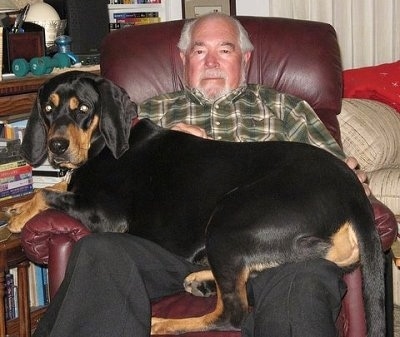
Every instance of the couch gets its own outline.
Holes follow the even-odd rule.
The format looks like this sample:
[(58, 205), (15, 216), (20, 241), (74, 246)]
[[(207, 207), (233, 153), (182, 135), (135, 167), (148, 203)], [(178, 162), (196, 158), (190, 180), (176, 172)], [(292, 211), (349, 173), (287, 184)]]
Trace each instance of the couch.
[[(335, 31), (330, 25), (322, 23), (278, 18), (239, 17), (240, 20), (248, 31), (255, 48), (248, 75), (249, 82), (261, 83), (298, 96), (308, 101), (335, 138), (341, 145), (341, 137), (337, 114), (341, 112), (342, 100), (342, 71), (340, 54)], [(174, 91), (180, 89), (183, 83), (181, 62), (176, 46), (184, 20), (180, 20), (158, 24), (126, 28), (110, 33), (103, 41), (101, 52), (101, 74), (127, 90), (132, 100), (138, 103), (156, 94)], [(89, 231), (80, 223), (62, 212), (50, 209), (36, 216), (27, 223), (22, 232), (22, 241), (27, 256), (34, 262), (48, 265), (51, 297), (55, 294), (62, 279), (69, 254), (75, 242), (85, 235), (90, 235)], [(337, 324), (341, 336), (352, 337), (366, 336), (360, 268), (345, 276), (348, 289)], [(198, 298), (183, 292), (152, 303), (153, 314), (162, 317), (181, 317), (186, 315), (201, 314), (211, 310), (215, 303), (215, 298)], [(388, 252), (397, 232), (396, 222), (392, 212), (378, 200), (371, 198), (375, 214), (376, 225), (381, 237), (383, 251)], [(239, 337), (239, 332), (203, 332), (187, 334), (188, 337)]]
[(344, 70), (343, 75), (343, 98), (342, 110), (339, 116), (343, 147), (345, 152), (358, 158), (360, 165), (367, 173), (371, 187), (376, 197), (386, 205), (400, 218), (400, 81), (400, 61)]

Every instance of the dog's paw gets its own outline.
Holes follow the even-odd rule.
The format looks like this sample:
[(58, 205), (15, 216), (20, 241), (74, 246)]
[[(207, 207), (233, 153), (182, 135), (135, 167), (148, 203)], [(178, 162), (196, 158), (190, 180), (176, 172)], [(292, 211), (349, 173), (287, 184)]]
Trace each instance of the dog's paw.
[(8, 219), (7, 224), (8, 229), (13, 233), (19, 233), (25, 225), (25, 223), (29, 220), (35, 215), (46, 208), (41, 201), (40, 195), (36, 192), (35, 195), (30, 199), (21, 203), (17, 203), (11, 206), (3, 208), (5, 215)]
[(216, 286), (214, 278), (211, 271), (207, 270), (193, 273), (188, 275), (184, 280), (184, 285), (185, 291), (199, 297), (208, 297), (212, 296), (216, 294)]
[(8, 219), (7, 224), (8, 229), (13, 233), (17, 233), (21, 232), (22, 229), (25, 224), (26, 220), (25, 213), (25, 209), (29, 208), (29, 206), (27, 206), (25, 202), (23, 203), (18, 203), (9, 207), (5, 207), (3, 210), (5, 214)]

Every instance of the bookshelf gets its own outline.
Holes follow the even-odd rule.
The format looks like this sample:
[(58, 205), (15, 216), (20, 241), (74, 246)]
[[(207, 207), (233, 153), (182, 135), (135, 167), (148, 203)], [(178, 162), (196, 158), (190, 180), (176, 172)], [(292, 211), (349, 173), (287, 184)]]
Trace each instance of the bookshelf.
[[(160, 22), (164, 22), (169, 20), (166, 7), (165, 0), (160, 0), (159, 2), (145, 3), (119, 4), (109, 4), (108, 6), (110, 26), (110, 30), (117, 29), (122, 27), (125, 25), (133, 25), (146, 24)], [(116, 26), (117, 23), (121, 24), (121, 27)]]
[[(0, 298), (3, 298), (5, 289), (4, 284), (6, 271), (12, 268), (17, 268), (18, 278), (18, 318), (5, 321), (5, 307), (4, 300), (0, 301), (0, 337), (10, 336), (11, 337), (31, 337), (31, 329), (36, 327), (38, 321), (45, 311), (45, 307), (37, 308), (30, 308), (29, 303), (29, 281), (28, 274), (29, 262), (23, 251), (19, 234), (13, 234), (6, 240), (0, 242)], [(0, 209), (16, 202), (26, 200), (32, 196), (25, 196), (20, 198), (10, 199), (0, 202)]]

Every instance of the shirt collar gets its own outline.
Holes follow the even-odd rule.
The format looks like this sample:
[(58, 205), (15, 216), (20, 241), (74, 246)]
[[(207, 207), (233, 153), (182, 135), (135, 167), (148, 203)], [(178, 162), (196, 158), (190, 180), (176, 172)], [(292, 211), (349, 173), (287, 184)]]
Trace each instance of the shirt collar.
[(218, 98), (216, 101), (212, 102), (206, 98), (204, 96), (198, 89), (185, 86), (185, 92), (190, 101), (203, 105), (209, 105), (219, 103), (225, 101), (231, 102), (235, 101), (246, 89), (248, 85), (245, 84), (241, 86)]

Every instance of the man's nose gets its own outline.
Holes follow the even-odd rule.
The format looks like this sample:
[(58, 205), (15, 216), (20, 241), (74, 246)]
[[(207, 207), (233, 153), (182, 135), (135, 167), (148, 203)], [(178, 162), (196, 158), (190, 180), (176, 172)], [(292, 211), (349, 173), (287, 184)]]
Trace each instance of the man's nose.
[(211, 67), (215, 67), (219, 65), (219, 63), (217, 55), (215, 53), (209, 52), (206, 57), (206, 66)]

